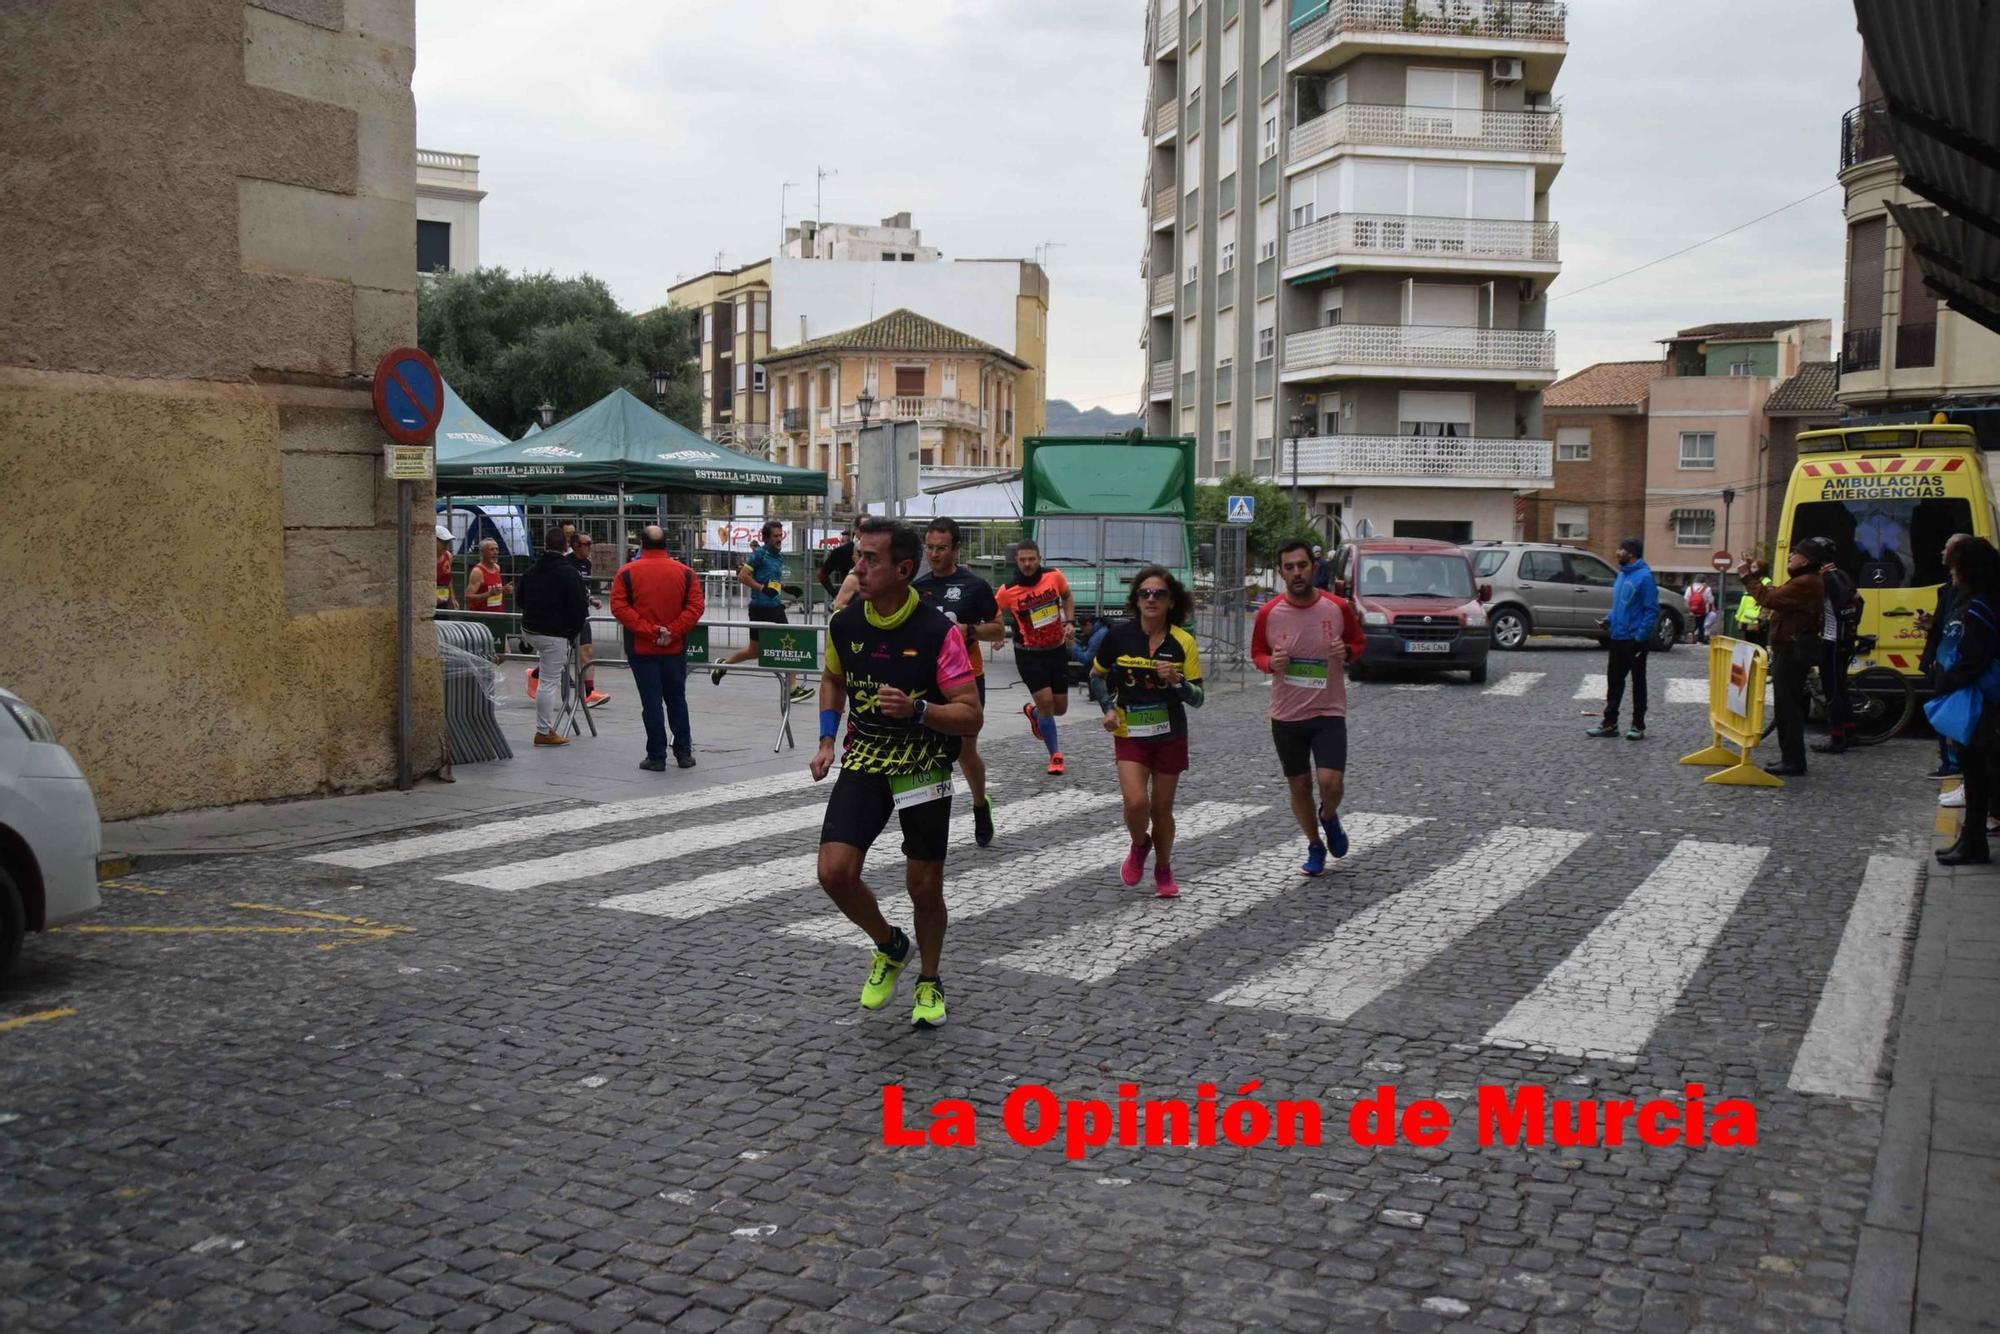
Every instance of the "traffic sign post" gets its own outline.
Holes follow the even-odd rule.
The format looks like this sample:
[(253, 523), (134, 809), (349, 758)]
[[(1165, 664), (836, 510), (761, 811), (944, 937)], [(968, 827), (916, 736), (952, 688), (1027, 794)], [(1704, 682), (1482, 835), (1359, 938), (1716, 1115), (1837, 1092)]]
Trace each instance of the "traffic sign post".
[(1734, 557), (1726, 550), (1718, 550), (1712, 557), (1712, 565), (1715, 570), (1725, 573), (1734, 565)]
[(413, 629), (411, 550), (413, 481), (434, 476), (434, 435), (444, 408), (443, 381), (433, 360), (419, 348), (401, 346), (385, 354), (376, 366), (373, 383), (373, 401), (378, 418), (394, 444), (385, 448), (385, 474), (397, 481), (398, 546), (396, 587), (398, 591), (397, 623), (398, 645), (396, 749), (397, 787), (406, 792), (414, 786), (412, 757), (413, 707), (412, 671)]
[(1241, 524), (1250, 524), (1254, 522), (1255, 514), (1255, 495), (1233, 495), (1228, 497), (1227, 506), (1227, 518), (1230, 523)]

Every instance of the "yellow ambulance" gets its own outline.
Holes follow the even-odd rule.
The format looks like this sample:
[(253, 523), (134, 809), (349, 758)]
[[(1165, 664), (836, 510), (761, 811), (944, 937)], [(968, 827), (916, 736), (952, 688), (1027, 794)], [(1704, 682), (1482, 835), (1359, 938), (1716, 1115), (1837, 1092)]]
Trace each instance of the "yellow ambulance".
[(1814, 536), (1829, 539), (1839, 553), (1838, 565), (1856, 580), (1864, 608), (1858, 633), (1876, 638), (1868, 661), (1916, 677), (1925, 637), (1917, 625), (1917, 613), (1934, 609), (1938, 588), (1949, 579), (1941, 558), (1944, 544), (1956, 532), (1993, 539), (1996, 531), (1992, 468), (1968, 425), (1920, 424), (1837, 428), (1800, 433), (1797, 460), (1789, 482), (1778, 537), (1779, 577), (1784, 556), (1797, 542)]

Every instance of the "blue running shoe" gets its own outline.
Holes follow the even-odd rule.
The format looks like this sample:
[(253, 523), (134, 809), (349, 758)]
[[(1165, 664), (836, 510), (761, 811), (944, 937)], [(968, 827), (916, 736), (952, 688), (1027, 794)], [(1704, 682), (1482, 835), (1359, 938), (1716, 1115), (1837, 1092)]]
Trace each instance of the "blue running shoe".
[(1321, 823), (1331, 855), (1337, 859), (1346, 857), (1350, 849), (1350, 840), (1340, 822), (1337, 812), (1331, 816), (1322, 819)]
[(1327, 858), (1327, 848), (1319, 844), (1311, 844), (1306, 859), (1301, 868), (1302, 872), (1308, 877), (1318, 877), (1324, 875)]

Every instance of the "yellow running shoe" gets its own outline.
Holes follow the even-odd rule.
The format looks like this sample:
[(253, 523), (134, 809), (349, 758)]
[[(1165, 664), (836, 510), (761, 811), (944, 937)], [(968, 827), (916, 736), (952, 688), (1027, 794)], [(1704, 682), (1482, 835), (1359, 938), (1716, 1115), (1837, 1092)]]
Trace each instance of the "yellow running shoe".
[(873, 1010), (882, 1008), (893, 996), (899, 974), (910, 958), (912, 946), (905, 935), (899, 930), (890, 943), (892, 947), (900, 943), (902, 947), (900, 957), (880, 948), (874, 952), (868, 977), (861, 991), (860, 1002), (863, 1008)]
[(912, 1012), (912, 1025), (923, 1027), (938, 1027), (945, 1025), (947, 1014), (944, 992), (940, 982), (932, 980), (921, 980), (916, 984), (915, 1001)]

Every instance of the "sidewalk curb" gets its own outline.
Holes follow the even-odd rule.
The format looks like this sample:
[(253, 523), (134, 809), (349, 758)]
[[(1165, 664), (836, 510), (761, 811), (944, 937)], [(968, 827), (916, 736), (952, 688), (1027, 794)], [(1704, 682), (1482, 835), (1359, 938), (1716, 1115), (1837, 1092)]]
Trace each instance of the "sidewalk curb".
[(207, 859), (267, 855), (286, 855), (320, 847), (378, 835), (389, 834), (488, 815), (514, 815), (576, 804), (573, 798), (526, 798), (519, 802), (484, 806), (477, 812), (438, 812), (251, 847), (216, 844), (161, 848), (140, 852), (105, 851), (98, 857), (98, 879), (103, 880)]

